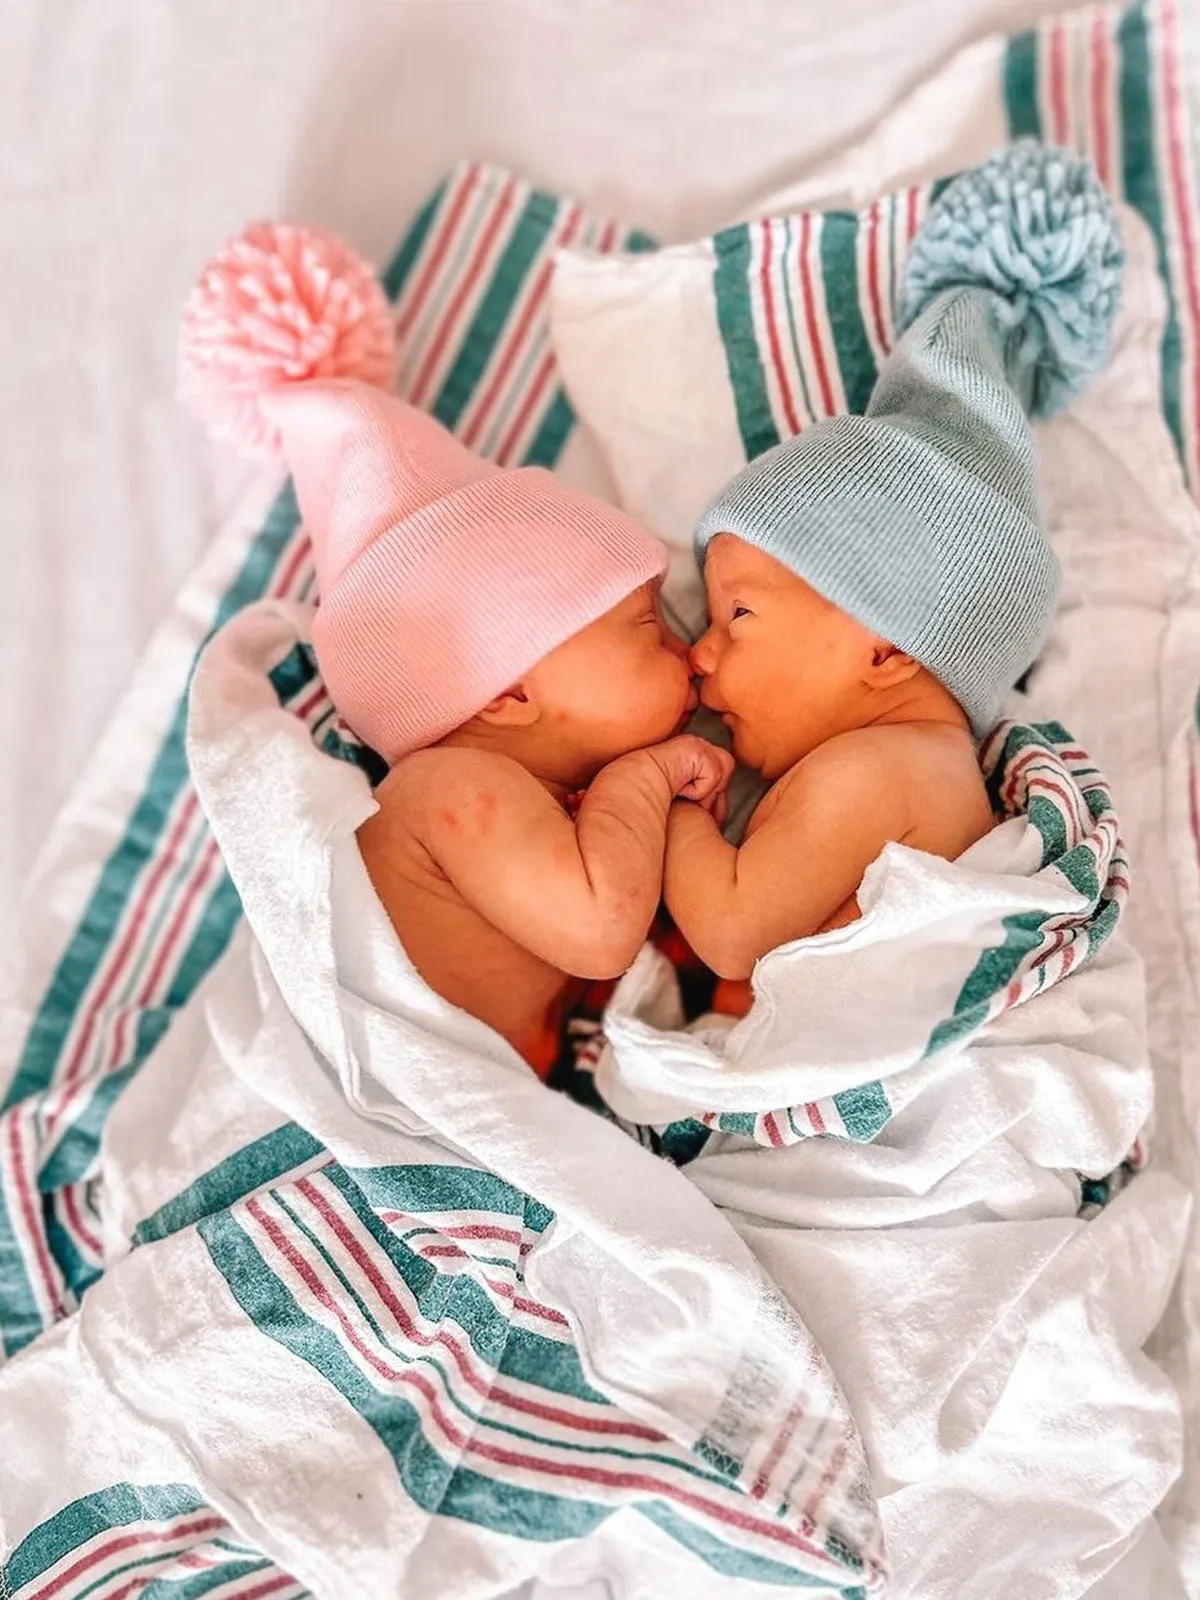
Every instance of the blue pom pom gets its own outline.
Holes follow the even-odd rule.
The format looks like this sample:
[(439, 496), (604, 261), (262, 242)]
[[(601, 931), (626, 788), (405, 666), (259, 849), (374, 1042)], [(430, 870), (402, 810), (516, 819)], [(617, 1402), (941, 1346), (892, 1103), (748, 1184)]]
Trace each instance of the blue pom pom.
[(1065, 406), (1107, 360), (1112, 327), (1118, 308), (1124, 259), (1114, 207), (1089, 162), (1073, 153), (1026, 140), (1011, 146), (952, 182), (938, 199), (913, 242), (901, 290), (901, 327), (908, 327), (945, 289), (973, 286), (993, 291), (1007, 377), (1031, 416), (1047, 416)]

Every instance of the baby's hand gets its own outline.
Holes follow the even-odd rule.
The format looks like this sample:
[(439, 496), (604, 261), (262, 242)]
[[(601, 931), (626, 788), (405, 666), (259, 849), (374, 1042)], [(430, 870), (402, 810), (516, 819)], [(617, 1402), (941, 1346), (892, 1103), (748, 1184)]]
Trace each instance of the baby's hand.
[(723, 798), (734, 769), (734, 758), (725, 750), (696, 735), (683, 734), (643, 752), (654, 760), (670, 786), (673, 797), (693, 801), (715, 815), (722, 806)]

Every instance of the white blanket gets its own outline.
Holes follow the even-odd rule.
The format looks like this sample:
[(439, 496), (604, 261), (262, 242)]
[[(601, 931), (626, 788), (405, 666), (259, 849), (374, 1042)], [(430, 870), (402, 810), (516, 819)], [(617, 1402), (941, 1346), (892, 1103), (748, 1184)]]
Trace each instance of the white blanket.
[(820, 1351), (729, 1223), (686, 1180), (603, 1119), (545, 1088), (497, 1034), (434, 996), (407, 962), (365, 874), (353, 831), (375, 807), (362, 772), (317, 750), (305, 722), (281, 705), (269, 674), (302, 640), (309, 608), (269, 601), (241, 615), (209, 648), (194, 679), (190, 750), (194, 772), (255, 937), (242, 936), (115, 1110), (105, 1130), (102, 1184), (106, 1269), (78, 1311), (0, 1370), (0, 1535), (9, 1595), (81, 1596), (130, 1542), (163, 1580), (182, 1580), (190, 1562), (228, 1567), (227, 1545), (327, 1600), (430, 1593), (496, 1596), (529, 1576), (608, 1577), (626, 1593), (711, 1592), (735, 1575), (748, 1587), (803, 1582), (852, 1600), (878, 1593), (883, 1576), (878, 1520), (858, 1437)]
[[(1177, 1473), (1182, 1442), (1178, 1405), (1168, 1384), (1138, 1352), (1162, 1312), (1181, 1250), (1189, 1207), (1181, 1187), (1166, 1176), (1138, 1176), (1118, 1194), (1108, 1175), (1135, 1142), (1151, 1104), (1141, 965), (1113, 917), (1126, 872), (1101, 779), (1070, 744), (1015, 727), (984, 746), (994, 788), (1013, 796), (1005, 771), (1028, 778), (1023, 808), (952, 864), (891, 845), (866, 875), (859, 922), (770, 952), (754, 969), (755, 1007), (742, 1021), (710, 1017), (684, 1028), (674, 971), (648, 949), (620, 985), (604, 1021), (608, 1044), (596, 1061), (597, 1085), (610, 1106), (668, 1152), (684, 1150), (690, 1178), (732, 1221), (819, 1340), (850, 1401), (865, 1440), (895, 1573), (891, 1594), (914, 1597), (1079, 1594), (1127, 1542), (1148, 1541), (1114, 1582), (1113, 1594), (1135, 1594), (1135, 1568), (1153, 1556), (1151, 1595), (1181, 1593), (1146, 1521)], [(1086, 1223), (1098, 1196), (1109, 1208)]]
[[(802, 1140), (774, 1152), (734, 1141), (684, 1172), (652, 1157), (617, 1127), (543, 1087), (495, 1034), (433, 996), (412, 971), (367, 880), (352, 834), (373, 806), (365, 778), (320, 752), (268, 673), (296, 649), (309, 614), (265, 602), (226, 629), (198, 667), (190, 755), (254, 935), (244, 933), (114, 1110), (104, 1133), (105, 1272), (79, 1311), (0, 1370), (0, 1535), (10, 1593), (86, 1594), (98, 1568), (116, 1582), (131, 1549), (153, 1575), (177, 1581), (192, 1569), (252, 1575), (283, 1593), (496, 1595), (537, 1575), (550, 1590), (594, 1577), (632, 1595), (789, 1583), (848, 1598), (878, 1593), (885, 1576), (880, 1513), (890, 1546), (891, 1594), (916, 1600), (1065, 1600), (1088, 1592), (1111, 1568), (1128, 1596), (1169, 1593), (1150, 1515), (1178, 1468), (1175, 1398), (1140, 1352), (1177, 1264), (1185, 1208), (1178, 1184), (1140, 1175), (1091, 1222), (1075, 1216), (1079, 1193), (1063, 1162), (1098, 1173), (1119, 1158), (1145, 1110), (1136, 965), (1114, 935), (1088, 967), (1105, 989), (1074, 1023), (1057, 1013), (1065, 1047), (1101, 1087), (1084, 1117), (1052, 1093), (1049, 1120), (1078, 1144), (1046, 1151), (1015, 1138), (1007, 1186), (994, 1160), (994, 1209), (973, 1199), (879, 1226), (892, 1195), (941, 1192), (913, 1159), (936, 1088), (899, 1110), (837, 1177), (837, 1140)], [(1037, 1067), (1061, 1090), (1052, 1040), (1036, 1038), (1037, 1000), (1004, 1014), (1006, 1049)], [(1036, 1130), (1040, 1070), (1010, 1074), (1034, 1093), (1021, 1121)], [(876, 884), (904, 907), (893, 859)], [(988, 1028), (951, 1059), (980, 1061)], [(1017, 861), (1021, 826), (1000, 831)]]

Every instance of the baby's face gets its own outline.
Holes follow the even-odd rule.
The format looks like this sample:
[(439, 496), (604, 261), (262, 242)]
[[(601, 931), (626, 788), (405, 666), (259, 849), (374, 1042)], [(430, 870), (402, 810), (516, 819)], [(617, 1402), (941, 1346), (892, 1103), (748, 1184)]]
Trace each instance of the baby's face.
[(875, 637), (775, 559), (731, 534), (720, 534), (708, 546), (704, 569), (711, 626), (691, 651), (692, 668), (702, 677), (702, 702), (723, 716), (737, 760), (773, 781), (828, 738), (855, 726), (863, 704), (863, 682)]
[(678, 731), (697, 705), (685, 643), (671, 630), (660, 612), (657, 583), (645, 585), (539, 662), (527, 677), (545, 714), (546, 727), (583, 781), (619, 755), (665, 740)]

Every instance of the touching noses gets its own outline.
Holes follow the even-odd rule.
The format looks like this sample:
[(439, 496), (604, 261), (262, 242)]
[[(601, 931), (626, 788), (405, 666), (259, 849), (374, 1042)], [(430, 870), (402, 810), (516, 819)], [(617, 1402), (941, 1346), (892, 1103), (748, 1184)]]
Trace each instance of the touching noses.
[(716, 664), (717, 652), (713, 637), (713, 631), (711, 627), (693, 646), (689, 654), (689, 661), (693, 674), (707, 677), (715, 670)]

